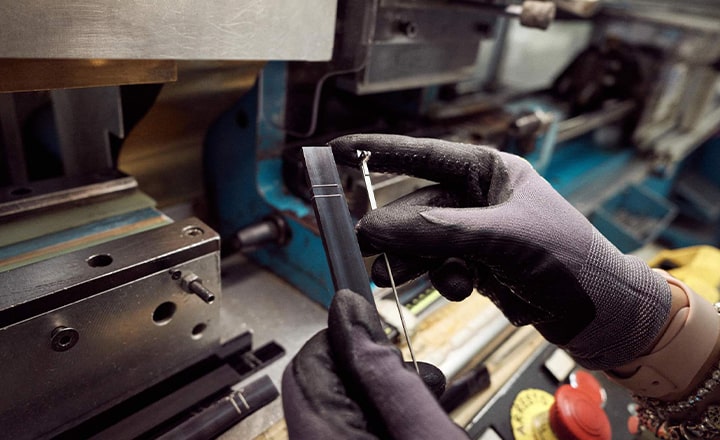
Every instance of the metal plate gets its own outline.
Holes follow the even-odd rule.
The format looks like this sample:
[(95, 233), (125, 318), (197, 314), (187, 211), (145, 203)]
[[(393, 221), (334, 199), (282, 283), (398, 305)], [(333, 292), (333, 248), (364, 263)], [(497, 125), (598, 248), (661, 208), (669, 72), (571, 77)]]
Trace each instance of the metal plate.
[(10, 216), (66, 204), (99, 196), (107, 195), (137, 188), (137, 183), (134, 178), (114, 170), (105, 170), (105, 171), (88, 175), (78, 176), (72, 176), (46, 180), (20, 186), (0, 187), (0, 217)]
[[(3, 394), (0, 404), (0, 431), (12, 438), (47, 437), (66, 429), (211, 354), (220, 345), (220, 322), (219, 238), (211, 229), (197, 220), (192, 219), (4, 273), (0, 279), (3, 286), (0, 311), (0, 384)], [(180, 279), (174, 279), (169, 269), (197, 274), (218, 299), (207, 305), (200, 298), (183, 290)], [(76, 330), (77, 340), (65, 350), (59, 350), (52, 332), (61, 326)]]
[(486, 37), (494, 22), (494, 16), (475, 8), (444, 2), (387, 2), (377, 6), (371, 2), (362, 3), (365, 9), (359, 9), (361, 2), (349, 3), (344, 13), (348, 17), (342, 25), (347, 35), (340, 35), (338, 43), (344, 56), (354, 55), (353, 65), (365, 67), (354, 79), (344, 77), (337, 79), (340, 85), (360, 94), (399, 90), (436, 84), (455, 82), (469, 78), (474, 72), (481, 38)]
[(11, 92), (45, 90), (64, 88), (91, 87), (132, 84), (164, 83), (177, 80), (177, 63), (173, 60), (123, 60), (89, 59), (0, 59), (0, 92)]
[(211, 2), (199, 2), (190, 0), (126, 1), (105, 0), (99, 1), (76, 0), (59, 2), (50, 0), (29, 0), (21, 2), (1, 2), (0, 11), (0, 58), (97, 58), (120, 59), (244, 59), (249, 60), (268, 59), (327, 60), (331, 56), (335, 26), (336, 0), (219, 0)]

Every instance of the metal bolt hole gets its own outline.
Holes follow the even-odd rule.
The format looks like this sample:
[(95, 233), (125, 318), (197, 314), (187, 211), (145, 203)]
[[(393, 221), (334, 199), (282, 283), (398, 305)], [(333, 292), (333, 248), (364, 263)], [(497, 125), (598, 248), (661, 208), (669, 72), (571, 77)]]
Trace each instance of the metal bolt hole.
[(79, 341), (79, 333), (75, 329), (63, 326), (56, 327), (51, 334), (51, 346), (54, 351), (63, 352), (72, 348)]
[(113, 257), (108, 254), (97, 254), (99, 255), (94, 255), (87, 259), (87, 264), (91, 267), (104, 267), (109, 266), (113, 261)]
[(159, 326), (165, 325), (170, 322), (177, 308), (174, 302), (165, 302), (156, 307), (153, 313), (152, 318), (154, 323)]
[(199, 323), (193, 327), (191, 334), (191, 337), (196, 340), (201, 338), (203, 334), (207, 327), (207, 325), (203, 323)]

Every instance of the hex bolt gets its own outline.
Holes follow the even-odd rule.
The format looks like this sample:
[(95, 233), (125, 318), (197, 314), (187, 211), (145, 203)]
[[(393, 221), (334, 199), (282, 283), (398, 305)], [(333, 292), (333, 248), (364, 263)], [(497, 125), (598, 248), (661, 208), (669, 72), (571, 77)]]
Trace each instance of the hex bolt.
[(182, 278), (181, 286), (187, 291), (196, 295), (202, 299), (205, 303), (210, 304), (214, 303), (215, 298), (215, 294), (207, 288), (202, 284), (202, 280), (194, 273), (190, 273)]
[(79, 339), (79, 332), (75, 329), (63, 326), (58, 326), (51, 332), (51, 345), (53, 350), (59, 352), (63, 352), (68, 350), (75, 346)]

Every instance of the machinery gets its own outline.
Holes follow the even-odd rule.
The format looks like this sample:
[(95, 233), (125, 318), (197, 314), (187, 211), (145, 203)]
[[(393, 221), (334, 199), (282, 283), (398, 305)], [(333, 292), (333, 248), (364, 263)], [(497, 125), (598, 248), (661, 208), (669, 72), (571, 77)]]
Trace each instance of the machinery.
[[(487, 144), (523, 155), (620, 248), (628, 252), (656, 239), (685, 244), (719, 241), (718, 180), (711, 171), (719, 158), (712, 150), (720, 123), (719, 59), (720, 11), (710, 2), (564, 0), (560, 1), (404, 0), (221, 1), (203, 7), (188, 1), (116, 4), (107, 0), (93, 5), (39, 0), (3, 6), (0, 21), (0, 366), (0, 428), (14, 438), (158, 436), (175, 428), (198, 406), (218, 397), (282, 355), (275, 338), (292, 354), (322, 323), (334, 289), (312, 207), (301, 149), (350, 132), (386, 132)], [(340, 173), (351, 215), (357, 218), (368, 209), (361, 171), (342, 169)], [(400, 176), (373, 175), (379, 205), (426, 183)], [(242, 268), (256, 263), (276, 275), (255, 285), (244, 270), (220, 271), (240, 252)], [(427, 286), (420, 281), (401, 296), (407, 308)], [(279, 417), (277, 401), (258, 420), (263, 429)], [(151, 421), (154, 409), (169, 402), (173, 410)], [(286, 282), (287, 297), (263, 288)], [(268, 368), (276, 382), (282, 366)], [(255, 349), (252, 338), (269, 343)]]
[[(327, 59), (330, 55), (335, 19), (335, 1), (320, 0), (297, 5), (292, 2), (221, 2), (208, 7), (187, 2), (159, 4), (99, 2), (92, 5), (38, 1), (2, 7), (0, 105), (0, 252), (2, 385), (0, 429), (12, 438), (90, 437), (133, 438), (139, 435), (155, 436), (178, 425), (170, 420), (191, 410), (201, 401), (223, 393), (283, 353), (282, 347), (270, 344), (253, 353), (251, 331), (238, 316), (235, 326), (222, 322), (221, 311), (226, 308), (220, 281), (220, 239), (212, 227), (194, 217), (171, 220), (139, 186), (135, 178), (117, 170), (121, 143), (157, 97), (161, 84), (177, 80), (179, 61), (203, 59)], [(274, 384), (255, 380), (265, 386), (240, 388), (259, 391), (253, 411), (278, 396)], [(288, 30), (280, 37), (275, 30), (280, 26)], [(301, 37), (312, 32), (312, 40)]]
[[(272, 62), (264, 68), (254, 88), (213, 126), (206, 139), (205, 162), (208, 187), (222, 237), (231, 238), (237, 248), (251, 253), (252, 258), (292, 283), (313, 299), (327, 305), (333, 293), (329, 274), (321, 259), (307, 260), (322, 253), (313, 218), (299, 152), (301, 145), (318, 145), (332, 137), (353, 132), (386, 132), (435, 137), (471, 143), (488, 143), (526, 156), (549, 181), (607, 234), (616, 234), (618, 246), (627, 252), (659, 237), (678, 211), (669, 203), (674, 179), (684, 160), (714, 134), (718, 123), (715, 61), (717, 32), (717, 19), (686, 15), (676, 16), (653, 9), (608, 6), (591, 21), (557, 20), (552, 25), (560, 30), (556, 50), (542, 49), (542, 38), (553, 38), (553, 32), (513, 27), (523, 40), (515, 44), (506, 34), (513, 23), (504, 10), (477, 2), (387, 2), (340, 2), (333, 58), (328, 63)], [(394, 175), (378, 185), (380, 204), (424, 183)], [(636, 192), (652, 207), (647, 215), (634, 215), (639, 222), (627, 228), (614, 215), (630, 204)], [(364, 184), (355, 170), (344, 170), (350, 208), (357, 217), (368, 208), (363, 197), (352, 197)], [(499, 84), (497, 77), (512, 68), (528, 70), (541, 78), (521, 77), (519, 83)], [(703, 76), (703, 82), (675, 78), (677, 70)], [(495, 36), (488, 65), (482, 63), (485, 45)], [(566, 7), (557, 13), (565, 19), (578, 10)], [(692, 96), (702, 96), (704, 101), (695, 106)], [(553, 59), (552, 67), (542, 63), (544, 56)], [(447, 32), (448, 23), (453, 23), (454, 32)], [(531, 37), (541, 42), (533, 47)], [(526, 55), (521, 61), (516, 52)]]

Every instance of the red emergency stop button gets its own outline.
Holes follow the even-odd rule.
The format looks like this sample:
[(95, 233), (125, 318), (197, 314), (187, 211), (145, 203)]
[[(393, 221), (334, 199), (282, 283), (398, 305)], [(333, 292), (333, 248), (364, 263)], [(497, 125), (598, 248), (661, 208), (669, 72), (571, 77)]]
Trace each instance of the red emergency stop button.
[(586, 393), (567, 385), (563, 385), (555, 392), (555, 401), (550, 410), (550, 426), (559, 440), (611, 440), (611, 427), (608, 417), (596, 400), (592, 398)]
[(604, 407), (607, 397), (605, 390), (596, 378), (591, 374), (585, 371), (579, 370), (570, 375), (570, 385), (574, 388), (586, 393), (592, 400), (596, 401), (600, 407)]

